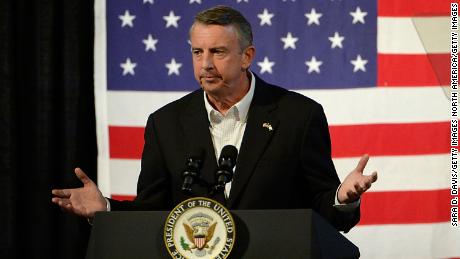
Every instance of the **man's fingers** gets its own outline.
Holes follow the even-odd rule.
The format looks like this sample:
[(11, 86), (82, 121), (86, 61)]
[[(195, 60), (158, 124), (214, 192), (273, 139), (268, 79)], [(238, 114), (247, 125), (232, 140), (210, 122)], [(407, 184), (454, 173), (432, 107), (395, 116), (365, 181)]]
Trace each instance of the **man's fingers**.
[(359, 183), (357, 181), (354, 185), (354, 189), (356, 193), (360, 193), (361, 192), (361, 188)]
[(61, 206), (62, 210), (67, 212), (69, 213), (73, 213), (73, 209), (74, 210), (71, 204), (70, 203), (68, 204), (64, 205), (66, 206)]
[(365, 182), (364, 187), (366, 191), (371, 187), (372, 183), (370, 182)]
[(70, 213), (78, 214), (76, 209), (70, 201), (69, 199), (64, 199), (56, 198), (56, 197), (52, 199), (53, 203), (55, 203), (59, 205), (63, 211)]
[(360, 184), (360, 188), (359, 193), (361, 194), (368, 190), (370, 186), (370, 183), (369, 183), (365, 181)]
[(350, 201), (354, 201), (354, 200), (358, 199), (359, 195), (356, 191), (357, 190), (349, 190), (347, 193), (348, 198)]
[(52, 202), (59, 205), (59, 201), (60, 199), (56, 197), (53, 197), (52, 200)]
[(58, 196), (60, 198), (69, 198), (71, 195), (71, 191), (67, 189), (54, 189), (53, 191), (52, 189), (52, 194)]
[(75, 173), (76, 175), (79, 179), (84, 185), (88, 184), (92, 182), (90, 178), (79, 168), (75, 168)]
[(66, 207), (70, 205), (71, 207), (71, 203), (69, 199), (54, 197), (53, 196), (52, 201), (53, 203), (57, 204), (61, 207)]
[(359, 184), (361, 189), (360, 191), (362, 190), (361, 194), (365, 192), (372, 187), (372, 183), (376, 182), (377, 178), (377, 174), (378, 173), (374, 172), (370, 175), (366, 175), (364, 176), (364, 180)]
[(67, 199), (61, 199), (63, 200), (59, 201), (59, 205), (62, 207), (64, 207), (68, 208), (72, 207), (72, 203)]
[(377, 181), (378, 177), (377, 173), (375, 170), (371, 175), (372, 183)]
[(356, 168), (356, 170), (362, 174), (366, 166), (369, 159), (369, 155), (366, 154), (362, 156)]

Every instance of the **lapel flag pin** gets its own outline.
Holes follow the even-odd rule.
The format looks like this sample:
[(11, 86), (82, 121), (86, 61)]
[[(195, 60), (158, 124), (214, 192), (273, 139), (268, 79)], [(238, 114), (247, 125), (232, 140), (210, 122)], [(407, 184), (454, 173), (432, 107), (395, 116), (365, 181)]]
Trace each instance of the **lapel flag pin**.
[(270, 131), (274, 130), (273, 129), (270, 123), (264, 122), (266, 123), (263, 123), (262, 127), (266, 128)]

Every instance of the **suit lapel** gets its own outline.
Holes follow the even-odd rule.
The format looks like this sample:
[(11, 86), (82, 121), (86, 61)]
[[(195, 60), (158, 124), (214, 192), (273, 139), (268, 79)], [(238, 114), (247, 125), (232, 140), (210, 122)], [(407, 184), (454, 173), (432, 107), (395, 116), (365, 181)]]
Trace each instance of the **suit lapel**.
[(237, 160), (237, 164), (232, 184), (228, 205), (231, 209), (232, 205), (241, 193), (252, 175), (259, 160), (270, 141), (278, 125), (278, 119), (274, 111), (277, 105), (273, 98), (269, 95), (267, 87), (261, 79), (257, 78), (255, 92), (249, 111), (247, 124)]

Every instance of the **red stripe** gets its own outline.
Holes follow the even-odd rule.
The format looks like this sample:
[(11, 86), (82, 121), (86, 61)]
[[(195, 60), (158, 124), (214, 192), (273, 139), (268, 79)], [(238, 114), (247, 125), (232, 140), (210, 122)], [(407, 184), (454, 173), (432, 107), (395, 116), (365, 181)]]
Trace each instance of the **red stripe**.
[(130, 201), (135, 200), (133, 199), (137, 196), (133, 195), (122, 195), (112, 194), (111, 197), (112, 199), (122, 201)]
[[(337, 126), (330, 126), (330, 130), (332, 143), (332, 157), (356, 157), (366, 153), (372, 155), (406, 155), (437, 154), (448, 153), (450, 149), (449, 134), (450, 122), (438, 122), (434, 123), (392, 124), (351, 125)], [(110, 140), (110, 158), (135, 159), (140, 159), (143, 145), (143, 135), (144, 129), (141, 127), (123, 127), (109, 126)]]
[(387, 86), (431, 86), (450, 85), (450, 54), (415, 54), (411, 55), (393, 54), (378, 54), (377, 81), (377, 85), (386, 87)]
[(338, 126), (330, 126), (330, 130), (332, 145), (332, 157), (354, 157), (366, 154), (377, 156), (394, 155), (410, 155), (433, 154), (441, 154), (450, 152), (450, 122), (438, 122), (434, 123), (391, 124), (352, 125)]
[(445, 86), (450, 85), (450, 54), (429, 54), (427, 55), (433, 70), (439, 81), (441, 85)]
[(443, 222), (450, 221), (450, 190), (412, 191), (372, 192), (368, 192), (363, 195), (361, 201), (361, 218), (360, 225), (402, 224), (428, 223)]
[(141, 157), (144, 141), (143, 137), (144, 133), (144, 127), (131, 127), (113, 126), (109, 126), (109, 142), (110, 156), (111, 158), (138, 159)]
[(457, 2), (459, 1), (445, 0), (378, 0), (378, 16), (410, 17), (413, 16), (445, 16), (450, 15), (450, 3), (453, 2)]

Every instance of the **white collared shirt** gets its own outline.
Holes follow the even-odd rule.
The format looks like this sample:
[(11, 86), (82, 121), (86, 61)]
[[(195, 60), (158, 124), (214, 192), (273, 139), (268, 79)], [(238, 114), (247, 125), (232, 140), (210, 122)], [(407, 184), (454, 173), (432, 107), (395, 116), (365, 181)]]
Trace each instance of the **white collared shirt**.
[[(251, 71), (251, 81), (249, 90), (243, 98), (229, 109), (226, 114), (222, 114), (211, 106), (208, 100), (206, 93), (204, 93), (205, 106), (210, 124), (209, 127), (215, 152), (216, 159), (219, 158), (222, 148), (226, 145), (232, 145), (236, 147), (239, 152), (247, 122), (247, 117), (250, 105), (254, 96), (255, 86), (255, 77)], [(231, 182), (226, 184), (225, 193), (226, 199), (229, 196), (231, 187)]]

